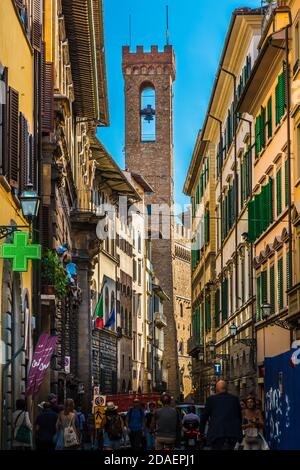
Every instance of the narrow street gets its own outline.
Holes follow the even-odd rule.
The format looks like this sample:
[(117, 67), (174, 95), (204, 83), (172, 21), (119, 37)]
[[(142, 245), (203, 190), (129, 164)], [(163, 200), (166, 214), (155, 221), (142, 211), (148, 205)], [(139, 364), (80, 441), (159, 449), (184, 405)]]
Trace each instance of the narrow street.
[(300, 327), (300, 126), (299, 76), (300, 72), (300, 0), (248, 0), (246, 6), (234, 0), (212, 4), (205, 1), (154, 0), (146, 5), (138, 0), (0, 0), (0, 314), (0, 452), (31, 450), (33, 456), (45, 451), (89, 452), (109, 464), (142, 465), (145, 460), (116, 460), (122, 454), (163, 456), (147, 464), (197, 466), (204, 451), (242, 450), (299, 451)]

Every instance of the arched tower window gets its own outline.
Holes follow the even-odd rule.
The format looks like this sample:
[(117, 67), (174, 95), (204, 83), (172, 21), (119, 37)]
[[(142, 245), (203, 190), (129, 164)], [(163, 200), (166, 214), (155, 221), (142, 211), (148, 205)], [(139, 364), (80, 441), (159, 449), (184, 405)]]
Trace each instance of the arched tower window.
[(141, 92), (141, 142), (150, 142), (156, 140), (156, 124), (155, 101), (155, 90), (152, 84), (146, 84), (142, 85)]

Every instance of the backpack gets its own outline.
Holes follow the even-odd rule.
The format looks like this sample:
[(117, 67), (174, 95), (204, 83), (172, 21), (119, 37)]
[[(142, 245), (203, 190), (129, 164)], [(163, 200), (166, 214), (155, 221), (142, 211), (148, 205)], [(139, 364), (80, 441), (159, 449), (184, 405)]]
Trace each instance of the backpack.
[(107, 419), (107, 430), (108, 436), (110, 440), (118, 440), (122, 438), (123, 431), (122, 426), (121, 419), (119, 415), (113, 415), (108, 418)]

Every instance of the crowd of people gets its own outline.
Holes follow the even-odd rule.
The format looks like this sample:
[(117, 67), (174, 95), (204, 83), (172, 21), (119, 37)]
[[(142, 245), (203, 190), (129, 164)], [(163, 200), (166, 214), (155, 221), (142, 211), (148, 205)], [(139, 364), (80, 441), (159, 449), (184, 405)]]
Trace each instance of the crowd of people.
[(263, 415), (254, 396), (249, 396), (243, 401), (228, 392), (226, 382), (221, 380), (216, 383), (216, 393), (208, 398), (200, 418), (196, 413), (195, 406), (189, 406), (188, 412), (182, 417), (178, 408), (172, 406), (172, 398), (169, 394), (164, 393), (159, 404), (149, 402), (146, 408), (137, 397), (133, 401), (133, 406), (125, 413), (119, 413), (117, 406), (112, 401), (106, 404), (105, 415), (100, 427), (96, 429), (94, 417), (92, 413), (86, 416), (78, 406), (76, 410), (73, 399), (66, 399), (64, 405), (58, 405), (57, 398), (54, 394), (50, 394), (47, 401), (39, 405), (40, 411), (33, 427), (24, 400), (17, 400), (16, 409), (13, 415), (13, 428), (14, 432), (13, 449), (58, 450), (77, 449), (118, 450), (125, 447), (129, 447), (133, 450), (162, 450), (166, 448), (173, 449), (182, 447), (182, 435), (189, 423), (193, 422), (197, 430), (199, 441), (205, 441), (206, 448), (217, 450), (230, 450), (235, 449), (252, 450), (269, 449), (263, 436), (264, 424)]

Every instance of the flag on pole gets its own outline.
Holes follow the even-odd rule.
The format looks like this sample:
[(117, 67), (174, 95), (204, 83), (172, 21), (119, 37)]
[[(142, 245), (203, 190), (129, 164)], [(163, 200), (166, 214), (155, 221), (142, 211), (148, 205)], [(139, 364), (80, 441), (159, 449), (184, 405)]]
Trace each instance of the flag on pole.
[(95, 310), (94, 314), (95, 322), (95, 328), (98, 329), (102, 329), (104, 326), (104, 309), (103, 292), (103, 288), (102, 291), (98, 300)]
[(114, 306), (111, 312), (110, 316), (105, 325), (105, 328), (108, 328), (114, 326), (115, 322), (115, 309)]

